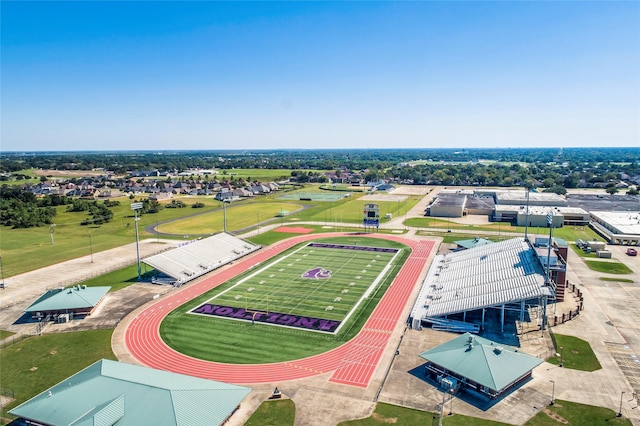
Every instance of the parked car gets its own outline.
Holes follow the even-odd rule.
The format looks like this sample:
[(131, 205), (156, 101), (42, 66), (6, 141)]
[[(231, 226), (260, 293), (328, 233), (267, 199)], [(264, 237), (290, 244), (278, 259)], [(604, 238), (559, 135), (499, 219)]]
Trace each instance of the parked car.
[(629, 248), (626, 250), (626, 254), (630, 256), (637, 256), (637, 250), (633, 248)]

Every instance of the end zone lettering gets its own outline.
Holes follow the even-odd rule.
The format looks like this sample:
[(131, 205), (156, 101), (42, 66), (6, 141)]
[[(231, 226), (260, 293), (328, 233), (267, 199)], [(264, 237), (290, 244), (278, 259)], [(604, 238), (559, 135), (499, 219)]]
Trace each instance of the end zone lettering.
[(239, 308), (206, 303), (190, 311), (191, 313), (204, 315), (208, 315), (239, 320), (252, 321), (261, 323), (292, 327), (322, 332), (333, 333), (341, 323), (340, 321), (329, 320), (325, 319), (273, 312), (265, 313), (256, 313)]

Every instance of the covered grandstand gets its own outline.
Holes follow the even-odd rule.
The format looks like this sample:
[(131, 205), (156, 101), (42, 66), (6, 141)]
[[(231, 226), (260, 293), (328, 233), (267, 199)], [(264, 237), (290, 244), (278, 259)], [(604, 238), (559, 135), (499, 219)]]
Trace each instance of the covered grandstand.
[[(505, 310), (519, 310), (521, 321), (524, 317), (526, 304), (539, 306), (542, 310), (542, 326), (546, 320), (546, 309), (547, 299), (555, 296), (555, 285), (553, 280), (545, 281), (545, 269), (546, 259), (541, 259), (539, 253), (526, 241), (521, 238), (515, 238), (462, 251), (436, 256), (424, 281), (411, 313), (411, 324), (414, 329), (420, 329), (426, 322), (436, 329), (461, 332), (477, 332), (484, 327), (486, 310), (492, 308), (500, 310), (501, 331), (504, 331), (504, 322)], [(467, 322), (467, 313), (473, 311), (481, 311), (480, 323)], [(556, 265), (551, 268), (561, 268), (565, 265)]]
[[(166, 252), (149, 257), (142, 261), (171, 278), (170, 282), (177, 286), (181, 285), (257, 250), (262, 247), (236, 237), (228, 233), (223, 232), (204, 239), (195, 241)], [(158, 279), (153, 282), (164, 282)]]

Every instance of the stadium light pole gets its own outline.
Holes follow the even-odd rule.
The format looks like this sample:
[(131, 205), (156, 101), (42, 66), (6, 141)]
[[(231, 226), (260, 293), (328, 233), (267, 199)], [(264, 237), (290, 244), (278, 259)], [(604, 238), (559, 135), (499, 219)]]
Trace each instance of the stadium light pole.
[(92, 235), (89, 234), (88, 236), (90, 244), (90, 255), (91, 263), (95, 262), (94, 261), (93, 259), (92, 242)]
[(526, 208), (525, 217), (526, 215), (525, 222), (525, 241), (528, 242), (529, 240), (528, 236), (529, 216), (529, 200), (530, 190), (527, 186), (526, 203)]
[(1, 287), (3, 288), (5, 287), (4, 282), (4, 277), (3, 260), (1, 255), (0, 258), (0, 269)]
[(223, 230), (226, 234), (227, 230), (227, 225), (226, 206), (226, 202), (223, 198)]
[(550, 285), (550, 257), (552, 240), (553, 216), (553, 211), (549, 210), (546, 217), (547, 223), (549, 226), (549, 235), (547, 255), (545, 285)]
[(622, 415), (622, 404), (623, 396), (625, 392), (623, 391), (622, 390), (621, 394), (619, 410), (617, 414), (617, 417), (621, 417)]
[(141, 281), (141, 269), (140, 262), (139, 241), (139, 235), (138, 224), (139, 218), (137, 214), (138, 210), (143, 209), (143, 203), (141, 202), (131, 203), (131, 208), (134, 212), (136, 243), (137, 265), (138, 282)]
[(453, 388), (449, 390), (450, 394), (450, 410), (448, 415), (450, 416), (453, 415), (453, 404), (454, 394), (454, 390)]

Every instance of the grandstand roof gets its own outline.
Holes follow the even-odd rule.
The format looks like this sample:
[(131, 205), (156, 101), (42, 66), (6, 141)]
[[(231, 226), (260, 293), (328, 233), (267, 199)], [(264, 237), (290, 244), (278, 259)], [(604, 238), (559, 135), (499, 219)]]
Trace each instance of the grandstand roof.
[(539, 359), (519, 351), (515, 349), (469, 333), (466, 333), (427, 351), (423, 352), (419, 356), (450, 371), (496, 391), (501, 391), (543, 362)]
[(143, 259), (143, 262), (164, 273), (174, 278), (179, 282), (186, 282), (220, 267), (232, 261), (259, 249), (261, 247), (245, 241), (230, 234), (223, 232), (204, 239), (194, 241), (168, 251)]
[(444, 255), (436, 256), (425, 279), (412, 313), (413, 318), (435, 317), (467, 311), (551, 295), (549, 288), (545, 287), (544, 271), (533, 250), (527, 242), (520, 238), (516, 238)]
[(150, 424), (161, 425), (220, 425), (227, 419), (252, 389), (139, 366), (102, 359), (10, 411), (14, 415), (44, 424), (86, 426), (99, 424), (124, 426)]
[(28, 312), (60, 311), (87, 308), (96, 306), (108, 291), (112, 288), (108, 286), (91, 287), (81, 286), (67, 288), (60, 288), (47, 291), (23, 311)]

